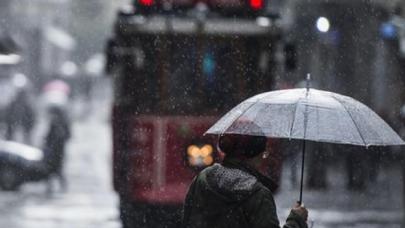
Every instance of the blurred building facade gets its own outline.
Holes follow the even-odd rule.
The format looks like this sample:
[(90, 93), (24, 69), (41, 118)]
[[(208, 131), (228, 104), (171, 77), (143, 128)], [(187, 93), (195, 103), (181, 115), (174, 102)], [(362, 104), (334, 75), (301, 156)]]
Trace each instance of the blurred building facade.
[[(334, 91), (351, 96), (369, 105), (387, 120), (397, 118), (399, 110), (405, 99), (403, 88), (405, 81), (405, 72), (403, 68), (403, 59), (399, 51), (399, 38), (395, 27), (385, 27), (386, 23), (390, 21), (398, 7), (405, 6), (405, 1), (382, 1), (378, 0), (372, 1), (357, 0), (359, 1), (310, 0), (303, 1), (292, 0), (290, 4), (293, 14), (288, 32), (292, 41), (296, 43), (297, 49), (297, 69), (292, 73), (287, 74), (285, 79), (294, 85), (304, 78), (307, 73), (312, 73), (314, 84), (321, 89)], [(319, 29), (319, 24), (324, 27)]]
[[(297, 45), (297, 66), (295, 71), (285, 73), (285, 80), (294, 86), (305, 77), (306, 73), (312, 73), (313, 84), (323, 90), (330, 90), (354, 97), (368, 105), (382, 117), (398, 132), (404, 128), (403, 121), (401, 124), (400, 109), (405, 103), (405, 0), (356, 0), (290, 0), (289, 5), (291, 12), (289, 21), (289, 28), (290, 40)], [(344, 156), (337, 157), (345, 164), (348, 182), (348, 188), (361, 190), (365, 188), (366, 181), (370, 181), (377, 176), (382, 158), (382, 154), (375, 151), (360, 151), (357, 147), (354, 151), (347, 150), (346, 155), (344, 149), (338, 152)], [(320, 155), (327, 151), (320, 153), (312, 153), (308, 155), (308, 187), (325, 187), (325, 175), (318, 175), (326, 172), (327, 166), (332, 164), (324, 161)], [(401, 149), (385, 155), (385, 157), (395, 156), (391, 166), (402, 167), (403, 178), (405, 174), (403, 150)], [(403, 189), (402, 201), (405, 206), (405, 187)], [(339, 153), (330, 153), (325, 156), (332, 156)], [(315, 177), (315, 181), (310, 183), (311, 177)], [(405, 219), (404, 221), (401, 227), (405, 227)], [(319, 167), (319, 163), (326, 164)], [(335, 158), (334, 163), (338, 162)]]
[(40, 0), (36, 1), (24, 0), (6, 0), (1, 2), (2, 18), (1, 26), (16, 39), (20, 47), (22, 61), (19, 65), (18, 70), (28, 76), (36, 87), (38, 87), (49, 78), (59, 74), (63, 63), (69, 60), (75, 45), (75, 39), (67, 32), (69, 27), (71, 15), (70, 5), (70, 1), (66, 0)]

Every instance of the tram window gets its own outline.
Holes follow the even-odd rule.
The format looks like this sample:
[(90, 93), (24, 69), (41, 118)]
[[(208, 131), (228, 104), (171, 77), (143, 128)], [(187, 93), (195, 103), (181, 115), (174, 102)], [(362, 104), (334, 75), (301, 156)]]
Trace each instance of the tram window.
[(153, 43), (150, 41), (142, 42), (143, 51), (138, 50), (134, 51), (132, 55), (128, 55), (122, 59), (123, 65), (121, 71), (123, 72), (119, 74), (121, 78), (117, 80), (116, 89), (116, 100), (120, 102), (121, 104), (131, 106), (134, 112), (138, 114), (152, 113), (158, 111), (158, 101), (159, 97), (158, 82), (158, 73), (157, 68), (156, 53), (153, 49)]
[(260, 56), (259, 46), (256, 44), (243, 39), (235, 40), (224, 40), (207, 39), (199, 43), (194, 39), (178, 39), (171, 44), (169, 59), (170, 64), (167, 84), (168, 82), (168, 106), (167, 108), (169, 113), (195, 114), (212, 113), (220, 113), (234, 106), (238, 102), (254, 94), (263, 87), (263, 81), (259, 74)]
[(263, 77), (264, 73), (260, 69), (261, 50), (257, 42), (250, 42), (246, 39), (204, 39), (198, 40), (194, 37), (167, 37), (156, 42), (151, 39), (145, 39), (142, 44), (144, 60), (143, 67), (139, 67), (134, 57), (127, 60), (125, 79), (123, 79), (121, 97), (135, 107), (135, 111), (140, 114), (154, 113), (191, 115), (206, 114), (215, 114), (222, 113), (253, 94), (263, 91), (265, 81)]
[(213, 109), (214, 113), (226, 108), (233, 103), (236, 90), (237, 81), (235, 77), (237, 73), (235, 70), (236, 60), (232, 48), (228, 45), (210, 44), (203, 55), (202, 68), (202, 73), (205, 93), (204, 94), (204, 105), (208, 108)]
[[(248, 39), (234, 39), (232, 40), (223, 40), (223, 42), (217, 42), (207, 43), (209, 48), (206, 55), (204, 56), (203, 67), (208, 68), (203, 74), (205, 81), (205, 88), (209, 91), (204, 98), (206, 106), (212, 109), (216, 112), (222, 113), (224, 110), (228, 110), (242, 100), (259, 92), (262, 92), (267, 83), (262, 79), (266, 73), (260, 70), (260, 57), (264, 53), (257, 41), (253, 42)], [(205, 62), (208, 66), (204, 66)]]
[(171, 42), (169, 61), (170, 63), (167, 83), (168, 83), (168, 107), (169, 112), (174, 112), (172, 111), (188, 113), (194, 110), (196, 96), (196, 84), (198, 80), (197, 77), (198, 74), (196, 66), (197, 58), (197, 54), (193, 39), (188, 39), (183, 42)]

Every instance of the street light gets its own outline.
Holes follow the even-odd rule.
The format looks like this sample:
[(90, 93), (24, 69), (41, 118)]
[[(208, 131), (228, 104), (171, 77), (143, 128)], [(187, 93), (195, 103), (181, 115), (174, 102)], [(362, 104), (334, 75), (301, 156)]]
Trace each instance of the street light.
[(67, 61), (63, 63), (60, 70), (63, 76), (69, 77), (73, 76), (77, 73), (78, 69), (76, 64), (75, 63), (70, 61)]
[(328, 32), (330, 28), (330, 24), (329, 20), (325, 17), (319, 17), (316, 22), (316, 26), (317, 28), (320, 32), (324, 33)]

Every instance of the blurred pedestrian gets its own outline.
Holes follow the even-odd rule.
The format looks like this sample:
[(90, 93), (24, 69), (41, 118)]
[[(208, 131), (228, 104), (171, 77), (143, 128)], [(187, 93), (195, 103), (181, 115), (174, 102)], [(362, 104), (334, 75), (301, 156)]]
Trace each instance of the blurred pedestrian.
[(312, 152), (307, 155), (308, 159), (307, 166), (308, 171), (307, 172), (307, 176), (306, 180), (307, 180), (306, 186), (310, 189), (319, 190), (326, 190), (328, 187), (328, 182), (327, 177), (329, 164), (328, 166), (328, 149), (326, 144), (315, 142), (307, 142), (306, 146), (308, 151)]
[(347, 184), (346, 187), (348, 190), (355, 191), (364, 191), (367, 186), (367, 180), (369, 180), (369, 168), (367, 162), (368, 161), (367, 156), (368, 156), (366, 148), (356, 146), (342, 145), (340, 150), (346, 152), (345, 160), (346, 159)]
[[(276, 211), (276, 207), (272, 193), (277, 186), (268, 176), (269, 152), (266, 151), (267, 138), (260, 136), (224, 135), (219, 137), (218, 146), (219, 150), (226, 154), (222, 164), (216, 164), (203, 170), (193, 181), (190, 187), (186, 197), (183, 215), (183, 227), (188, 228), (192, 228), (231, 227), (236, 228), (240, 227), (253, 228), (260, 227), (279, 228), (279, 222)], [(297, 204), (292, 209), (287, 219), (285, 228), (307, 228), (306, 223), (308, 212), (303, 206)]]
[(16, 135), (19, 130), (22, 132), (23, 138), (23, 142), (27, 144), (31, 144), (31, 135), (36, 119), (36, 114), (34, 109), (32, 105), (32, 101), (29, 94), (28, 89), (26, 76), (21, 74), (17, 74), (13, 79), (13, 83), (16, 88), (16, 96), (7, 107), (5, 117), (6, 127), (6, 131), (5, 138), (8, 140), (16, 140)]
[[(364, 172), (368, 174), (368, 178), (367, 179), (370, 183), (374, 183), (377, 179), (380, 171), (385, 161), (391, 160), (391, 161), (396, 159), (392, 157), (395, 153), (391, 151), (393, 147), (372, 147), (365, 151), (366, 155), (364, 158), (366, 161), (366, 166)], [(383, 111), (381, 110), (377, 112), (380, 117), (390, 126), (394, 128), (395, 125), (393, 120), (387, 111)], [(400, 129), (396, 129), (394, 130), (398, 130)]]
[(42, 91), (42, 98), (44, 102), (45, 105), (50, 106), (55, 106), (66, 107), (66, 106), (69, 102), (69, 97), (71, 93), (71, 89), (69, 85), (65, 81), (57, 79), (56, 80), (52, 80), (48, 82), (43, 86)]
[[(400, 125), (399, 133), (402, 139), (404, 139), (405, 137), (405, 106), (404, 104), (401, 108), (399, 113)], [(405, 187), (405, 155), (403, 147), (399, 148), (396, 149), (398, 149), (400, 154), (402, 154), (401, 164), (402, 170), (402, 178), (403, 184)], [(402, 207), (405, 207), (405, 188), (404, 186), (402, 189), (402, 201), (404, 206)], [(403, 216), (402, 227), (405, 227), (405, 210), (403, 210)]]
[(283, 156), (284, 162), (290, 170), (289, 177), (291, 188), (295, 188), (299, 187), (299, 181), (298, 177), (299, 165), (300, 165), (299, 160), (301, 157), (297, 151), (301, 151), (302, 144), (298, 141), (290, 140), (280, 140), (280, 150), (283, 151)]
[(70, 126), (70, 122), (63, 108), (58, 106), (51, 106), (49, 109), (50, 118), (50, 122), (48, 131), (45, 139), (44, 152), (44, 161), (46, 166), (48, 170), (49, 176), (48, 190), (52, 192), (52, 177), (56, 177), (59, 181), (62, 190), (66, 190), (67, 186), (66, 179), (63, 172), (63, 166), (65, 154), (65, 146), (67, 142), (71, 136)]

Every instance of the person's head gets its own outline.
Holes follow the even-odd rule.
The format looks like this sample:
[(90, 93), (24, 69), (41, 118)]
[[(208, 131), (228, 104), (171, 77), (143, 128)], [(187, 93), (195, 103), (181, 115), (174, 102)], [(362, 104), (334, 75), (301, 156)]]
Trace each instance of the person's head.
[(228, 128), (228, 132), (239, 132), (235, 133), (224, 134), (219, 137), (218, 142), (218, 150), (224, 153), (226, 157), (234, 157), (243, 160), (251, 165), (259, 171), (265, 174), (267, 169), (270, 164), (269, 151), (266, 151), (267, 147), (267, 139), (261, 127), (254, 122), (248, 119), (241, 117), (236, 121)]
[(263, 136), (252, 136), (248, 135), (230, 134), (226, 134), (220, 136), (218, 140), (218, 146), (221, 151), (228, 157), (236, 157), (242, 159), (249, 159), (257, 156), (266, 150), (267, 138)]
[(228, 132), (236, 132), (234, 133), (229, 133), (221, 135), (218, 140), (218, 147), (226, 156), (231, 157), (237, 157), (243, 159), (249, 159), (254, 157), (265, 151), (266, 147), (267, 139), (264, 135), (262, 128), (252, 121), (248, 119), (242, 117), (237, 120), (228, 128)]
[(237, 158), (244, 161), (263, 174), (266, 175), (268, 174), (268, 170), (270, 163), (269, 153), (270, 152), (266, 151), (267, 145), (267, 138), (263, 136), (237, 135), (238, 134), (228, 134), (220, 136), (218, 143), (218, 149), (225, 154), (225, 157), (232, 157)]

